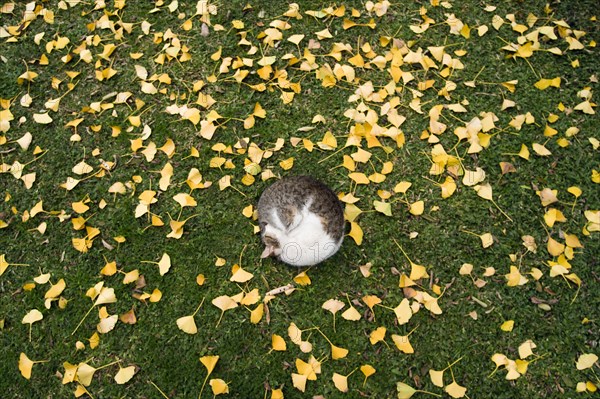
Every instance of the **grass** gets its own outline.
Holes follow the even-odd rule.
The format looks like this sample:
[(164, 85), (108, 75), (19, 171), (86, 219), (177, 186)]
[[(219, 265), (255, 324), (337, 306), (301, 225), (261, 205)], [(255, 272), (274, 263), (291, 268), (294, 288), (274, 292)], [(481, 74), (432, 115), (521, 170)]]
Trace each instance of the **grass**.
[[(107, 28), (90, 32), (85, 26), (113, 9), (97, 10), (86, 2), (64, 11), (53, 4), (54, 24), (45, 23), (41, 16), (24, 28), (16, 43), (2, 43), (0, 98), (10, 100), (11, 128), (0, 136), (0, 162), (7, 165), (32, 161), (35, 145), (48, 151), (24, 169), (37, 174), (31, 190), (9, 173), (0, 174), (5, 200), (0, 203), (0, 220), (9, 225), (0, 230), (0, 251), (9, 263), (29, 264), (9, 267), (0, 278), (0, 388), (5, 397), (70, 397), (78, 383), (61, 384), (64, 364), (85, 362), (97, 368), (120, 359), (120, 366), (136, 365), (137, 374), (124, 386), (114, 383), (117, 364), (97, 371), (87, 390), (90, 397), (161, 397), (196, 398), (207, 372), (198, 359), (208, 354), (221, 356), (211, 376), (228, 382), (230, 397), (271, 398), (271, 389), (282, 388), (286, 397), (343, 397), (331, 380), (334, 373), (349, 375), (349, 397), (392, 398), (398, 381), (447, 397), (429, 378), (429, 369), (440, 370), (459, 359), (452, 367), (453, 378), (473, 397), (574, 397), (578, 381), (599, 383), (598, 366), (580, 372), (574, 365), (580, 354), (598, 352), (598, 232), (584, 236), (585, 211), (600, 209), (600, 192), (590, 176), (600, 168), (598, 153), (587, 139), (600, 137), (596, 117), (572, 109), (583, 100), (577, 94), (586, 87), (596, 89), (598, 50), (591, 42), (599, 40), (595, 1), (590, 1), (550, 3), (551, 13), (546, 16), (543, 1), (505, 1), (490, 13), (474, 2), (452, 3), (452, 9), (411, 2), (395, 3), (383, 17), (374, 17), (377, 27), (342, 29), (342, 18), (315, 19), (303, 12), (321, 9), (320, 2), (302, 2), (303, 20), (289, 19), (292, 28), (283, 35), (306, 34), (299, 48), (286, 41), (248, 56), (230, 21), (242, 20), (251, 42), (286, 11), (288, 5), (257, 1), (247, 10), (244, 2), (220, 3), (211, 23), (225, 26), (202, 37), (199, 16), (193, 17), (193, 30), (187, 31), (180, 26), (197, 11), (195, 5), (181, 2), (176, 12), (148, 2), (130, 2), (109, 20), (133, 23), (132, 32), (117, 40)], [(398, 93), (406, 143), (399, 148), (392, 139), (380, 139), (390, 150), (362, 147), (372, 153), (371, 163), (357, 167), (368, 176), (390, 160), (395, 167), (381, 184), (355, 185), (342, 165), (344, 155), (355, 153), (355, 147), (342, 148), (354, 123), (343, 116), (356, 85), (343, 81), (325, 89), (314, 73), (287, 66), (290, 81), (302, 84), (292, 103), (283, 105), (278, 87), (260, 93), (227, 78), (232, 71), (209, 83), (222, 61), (209, 58), (221, 47), (223, 56), (259, 59), (261, 51), (277, 57), (276, 67), (286, 67), (280, 57), (289, 52), (301, 55), (315, 33), (327, 27), (334, 37), (312, 51), (319, 66), (337, 62), (327, 55), (333, 42), (348, 43), (353, 49), (367, 41), (378, 55), (390, 50), (379, 42), (381, 36), (392, 36), (409, 44), (413, 49), (447, 45), (447, 54), (463, 48), (464, 70), (454, 70), (448, 79), (458, 84), (447, 99), (437, 93), (445, 84), (439, 70), (403, 65), (417, 78)], [(250, 322), (250, 312), (242, 307), (227, 311), (219, 325), (220, 310), (210, 303), (215, 297), (258, 289), (262, 296), (271, 289), (292, 283), (299, 270), (259, 257), (262, 249), (252, 221), (241, 214), (273, 180), (241, 184), (246, 153), (222, 154), (235, 164), (235, 169), (210, 168), (216, 142), (233, 146), (241, 140), (269, 149), (281, 137), (286, 145), (259, 164), (277, 175), (310, 174), (328, 183), (338, 193), (354, 192), (363, 211), (357, 220), (365, 235), (360, 247), (348, 236), (337, 256), (307, 271), (312, 283), (269, 301), (267, 313), (257, 325)], [(449, 127), (438, 139), (449, 155), (458, 156), (466, 169), (484, 168), (496, 202), (513, 222), (457, 179), (457, 192), (445, 200), (434, 182), (442, 183), (448, 174), (429, 175), (432, 144), (420, 137), (429, 126), (428, 112), (433, 105), (461, 103), (469, 110), (464, 114), (443, 110), (441, 121)], [(586, 48), (558, 56), (538, 50), (529, 58), (507, 58), (503, 46), (520, 36), (506, 24), (498, 31), (491, 27), (492, 15), (514, 14), (517, 23), (525, 24), (530, 12), (540, 19), (533, 28), (561, 20), (586, 33), (580, 40)], [(393, 309), (407, 294), (398, 285), (399, 273), (410, 274), (410, 265), (394, 241), (398, 242), (415, 263), (426, 266), (432, 280), (419, 283), (431, 295), (433, 283), (442, 288), (440, 316), (421, 308), (406, 325), (398, 325), (394, 312), (377, 305), (372, 313), (360, 298), (373, 294)], [(165, 112), (166, 106), (196, 102), (188, 89), (199, 79), (208, 83), (202, 91), (218, 101), (211, 107), (227, 120), (210, 141), (199, 136), (200, 126)], [(131, 325), (120, 322), (91, 350), (88, 340), (96, 330), (99, 315), (94, 309), (75, 334), (71, 334), (92, 303), (85, 292), (100, 281), (116, 290), (117, 303), (107, 305), (108, 313), (121, 315), (133, 308), (138, 321)], [(84, 218), (101, 232), (87, 253), (78, 252), (70, 241), (85, 234), (46, 212), (28, 219), (25, 213), (42, 199), (44, 211), (63, 211), (76, 218), (70, 204), (90, 198)], [(548, 273), (547, 234), (564, 244), (564, 232), (577, 235), (583, 245), (569, 262), (582, 287)], [(287, 336), (291, 321), (305, 331), (302, 336), (314, 345), (311, 354), (322, 362), (322, 373), (301, 392), (292, 386), (297, 359), (309, 360)], [(468, 143), (458, 143), (453, 131), (484, 111), (498, 116), (489, 147), (476, 154), (467, 154)], [(181, 209), (170, 197), (189, 190), (185, 182), (190, 168), (197, 168), (212, 186), (192, 193), (199, 206), (181, 211), (181, 219), (191, 216), (180, 239), (167, 238), (169, 215), (176, 218)], [(526, 373), (514, 381), (506, 381), (504, 370), (495, 371), (491, 356), (498, 352), (517, 360), (519, 346), (528, 339), (537, 344)], [(159, 64), (152, 61), (165, 45), (153, 35), (171, 29), (190, 50), (191, 61)], [(44, 308), (45, 284), (26, 291), (23, 286), (41, 273), (51, 273), (51, 283), (64, 279), (66, 308)], [(117, 165), (102, 178), (90, 178), (68, 191), (58, 186), (74, 175), (70, 169), (83, 159), (98, 171), (100, 157)], [(150, 163), (129, 142), (141, 135), (144, 124), (151, 128), (150, 140), (160, 147), (171, 137), (177, 150), (171, 159), (159, 151)], [(156, 189), (158, 202), (150, 207), (167, 225), (149, 228), (145, 217), (134, 218), (140, 192)], [(156, 85), (168, 93), (142, 94), (133, 64), (143, 65), (150, 75), (168, 73), (173, 83)], [(66, 71), (79, 71), (74, 89), (63, 97), (50, 125), (35, 124), (32, 114), (44, 112), (44, 103), (65, 93), (69, 81)], [(391, 218), (373, 210), (379, 190), (391, 191), (400, 180), (413, 182), (405, 197), (393, 194)], [(138, 290), (122, 283), (123, 273), (104, 277), (99, 270), (113, 259), (124, 273), (138, 268), (147, 285)], [(127, 91), (145, 103), (138, 111), (133, 100), (96, 114), (84, 111), (93, 102), (112, 103), (111, 93)], [(97, 55), (108, 42), (119, 46), (99, 70), (111, 65), (119, 74), (101, 83), (95, 77)], [(458, 271), (463, 263), (474, 264), (474, 277), (481, 277), (485, 266), (497, 270), (482, 289)], [(453, 13), (472, 28), (470, 38), (447, 34), (446, 13)], [(390, 81), (387, 71), (355, 68), (361, 85), (370, 79), (378, 89)], [(204, 297), (205, 301), (195, 318), (199, 333), (190, 336), (177, 328), (176, 319), (192, 313)], [(103, 39), (99, 47), (88, 46), (95, 58), (86, 64), (73, 52), (88, 35)], [(49, 66), (37, 64), (47, 42), (62, 35), (71, 39), (66, 48), (48, 53)], [(434, 80), (434, 88), (422, 92), (423, 115), (408, 107), (419, 81)], [(231, 268), (236, 262), (255, 276), (247, 284), (230, 283)], [(18, 360), (23, 351), (31, 360), (48, 360), (34, 366), (29, 381), (19, 373)], [(242, 123), (258, 101), (268, 114), (247, 131)], [(507, 287), (506, 277), (512, 264), (531, 280), (523, 286)], [(2, 14), (2, 27), (20, 25), (25, 5), (16, 3), (14, 12)], [(546, 187), (558, 190), (559, 202), (544, 208), (535, 191)], [(546, 226), (542, 216), (550, 206), (563, 211), (567, 222)], [(158, 190), (159, 173), (168, 160), (174, 171), (168, 191)], [(315, 145), (329, 129), (338, 138), (336, 151), (323, 151)], [(421, 22), (420, 6), (437, 22), (420, 35), (408, 28)], [(415, 354), (400, 353), (390, 335), (409, 335)], [(335, 319), (320, 306), (331, 297), (347, 303)], [(158, 289), (164, 294), (158, 303), (137, 301), (131, 294)], [(350, 350), (344, 359), (332, 360), (329, 343), (313, 327), (317, 327), (336, 345)], [(512, 117), (530, 112), (536, 121), (517, 130), (508, 126)], [(161, 277), (157, 266), (142, 261), (158, 261), (164, 252), (171, 256), (173, 267)], [(534, 89), (537, 80), (561, 76), (561, 88)], [(339, 317), (351, 301), (363, 317), (354, 323)], [(22, 317), (34, 307), (45, 317), (32, 325), (32, 336)], [(542, 136), (549, 113), (558, 114), (555, 137)], [(581, 130), (563, 149), (556, 142), (572, 125)], [(368, 335), (382, 325), (388, 330), (384, 341), (371, 346)], [(346, 2), (346, 18), (353, 6), (364, 14), (355, 21), (366, 23), (370, 18), (361, 2)], [(494, 235), (494, 245), (484, 249), (479, 239), (463, 230)], [(271, 351), (271, 334), (285, 337), (287, 351)], [(34, 138), (30, 148), (24, 151), (14, 142), (29, 130)], [(424, 215), (411, 215), (405, 202), (425, 201)], [(290, 144), (294, 136), (315, 142), (313, 152)], [(526, 252), (521, 236), (532, 235), (538, 245), (537, 253)], [(553, 154), (542, 158), (531, 150), (533, 142), (544, 144)], [(108, 189), (116, 182), (130, 183), (125, 195), (109, 193)], [(378, 371), (363, 384), (363, 375), (357, 368), (368, 363)], [(563, 39), (541, 40), (542, 48), (569, 47)], [(32, 83), (16, 84), (26, 69), (40, 74)], [(64, 125), (77, 118), (84, 119), (77, 129), (81, 141), (69, 141), (75, 129)], [(512, 162), (517, 172), (501, 175), (499, 162)], [(219, 189), (218, 180), (230, 174), (234, 188)], [(532, 152), (528, 161), (515, 155), (524, 143)], [(293, 156), (294, 168), (283, 171), (278, 162)], [(364, 278), (358, 267), (372, 262), (371, 277)], [(512, 332), (503, 332), (499, 326), (508, 319), (516, 323)], [(527, 274), (534, 266), (544, 272), (537, 282)], [(30, 108), (19, 105), (26, 92), (34, 99)], [(516, 107), (501, 111), (503, 98), (514, 100)], [(514, 94), (500, 83), (518, 79)], [(131, 126), (128, 116), (141, 115), (142, 126)], [(577, 199), (566, 191), (573, 185), (584, 193)], [(152, 24), (150, 36), (141, 32), (144, 19)], [(485, 23), (490, 30), (480, 38), (475, 29)], [(262, 80), (253, 73), (244, 81), (255, 85)], [(48, 223), (45, 235), (33, 230), (42, 222)], [(310, 123), (317, 113), (325, 117), (325, 124)], [(53, 76), (63, 81), (57, 90), (50, 88)], [(123, 129), (119, 137), (111, 137), (112, 125)], [(46, 32), (39, 46), (32, 40), (39, 32)], [(217, 256), (226, 259), (226, 266), (215, 267)], [(202, 287), (195, 282), (198, 273), (207, 279)], [(191, 147), (197, 148), (200, 157), (188, 157)], [(128, 54), (136, 52), (145, 54), (135, 62)], [(60, 59), (70, 52), (74, 58), (67, 64)], [(378, 113), (381, 104), (365, 102)], [(464, 85), (477, 76), (476, 88)], [(201, 397), (212, 396), (208, 384)], [(447, 370), (444, 384), (453, 382)], [(568, 111), (558, 111), (560, 101)], [(86, 348), (76, 350), (77, 340)]]

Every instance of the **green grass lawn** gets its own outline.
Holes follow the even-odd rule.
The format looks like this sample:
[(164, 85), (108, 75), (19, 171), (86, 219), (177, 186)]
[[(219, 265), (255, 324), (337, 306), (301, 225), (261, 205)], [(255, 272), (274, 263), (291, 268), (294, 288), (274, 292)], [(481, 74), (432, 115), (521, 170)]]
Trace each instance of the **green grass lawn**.
[[(229, 397), (248, 398), (308, 397), (397, 398), (414, 388), (416, 397), (523, 398), (590, 397), (600, 383), (597, 358), (599, 330), (600, 130), (596, 113), (599, 55), (597, 1), (417, 2), (298, 2), (298, 9), (283, 2), (85, 1), (67, 0), (59, 2), (4, 3), (0, 17), (0, 393), (7, 398), (59, 398), (84, 395), (94, 398), (209, 398), (220, 381), (226, 383)], [(302, 271), (261, 257), (262, 248), (253, 212), (261, 192), (278, 177), (307, 173), (327, 183), (345, 202), (348, 234), (338, 254), (317, 267)], [(180, 330), (176, 320), (194, 314), (196, 334)], [(321, 306), (331, 298), (345, 303), (335, 317)], [(265, 299), (267, 292), (290, 283), (296, 290)], [(210, 376), (199, 358), (220, 356)], [(303, 349), (288, 332), (292, 322), (302, 331)], [(136, 373), (123, 384), (114, 380), (121, 367)], [(218, 297), (237, 306), (223, 313), (213, 302)], [(286, 341), (285, 351), (271, 348), (274, 334)], [(361, 317), (356, 321), (341, 316), (352, 305)], [(169, 254), (171, 267), (158, 269), (163, 254)], [(23, 355), (35, 362), (29, 379)], [(430, 372), (445, 370), (441, 385)], [(376, 369), (365, 381), (365, 364)], [(301, 366), (311, 360), (318, 374)], [(376, 343), (373, 331), (386, 334)]]

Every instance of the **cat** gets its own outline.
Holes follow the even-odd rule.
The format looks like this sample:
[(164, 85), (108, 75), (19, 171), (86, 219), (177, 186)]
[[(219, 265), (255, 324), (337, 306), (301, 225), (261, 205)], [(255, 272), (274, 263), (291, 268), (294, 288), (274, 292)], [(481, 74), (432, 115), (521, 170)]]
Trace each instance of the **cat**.
[(271, 185), (262, 193), (257, 206), (259, 224), (262, 240), (266, 246), (260, 258), (274, 257), (288, 264), (299, 267), (316, 265), (335, 254), (341, 246), (344, 236), (344, 217), (341, 203), (335, 193), (323, 183), (309, 176), (292, 176), (280, 180)]

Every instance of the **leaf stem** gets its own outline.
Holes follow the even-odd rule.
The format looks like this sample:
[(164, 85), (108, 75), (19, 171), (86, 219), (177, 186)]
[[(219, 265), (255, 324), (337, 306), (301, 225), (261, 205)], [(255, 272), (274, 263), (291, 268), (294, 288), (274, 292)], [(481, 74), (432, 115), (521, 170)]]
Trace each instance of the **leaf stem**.
[(92, 305), (92, 306), (85, 315), (71, 334), (71, 336), (75, 334), (75, 333), (84, 321), (94, 308), (94, 305)]
[(169, 398), (155, 383), (149, 380), (148, 381), (149, 383), (157, 389), (164, 398), (169, 399)]
[(201, 307), (205, 299), (205, 297), (203, 297), (201, 302), (192, 315), (193, 318), (197, 313)]

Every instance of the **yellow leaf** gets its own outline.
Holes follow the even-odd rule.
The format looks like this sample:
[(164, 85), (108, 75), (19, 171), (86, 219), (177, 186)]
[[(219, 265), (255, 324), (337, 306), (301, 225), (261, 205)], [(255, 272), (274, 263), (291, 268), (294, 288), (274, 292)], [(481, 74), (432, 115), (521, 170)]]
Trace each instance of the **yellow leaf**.
[(224, 394), (229, 393), (229, 389), (227, 383), (221, 379), (212, 379), (208, 382), (211, 387), (213, 394), (216, 395)]
[(397, 348), (404, 353), (409, 354), (415, 353), (414, 352), (414, 350), (412, 346), (409, 341), (409, 337), (407, 336), (401, 336), (394, 334), (392, 336), (392, 340), (393, 340)]
[(29, 380), (31, 378), (32, 368), (34, 364), (34, 362), (28, 358), (26, 354), (22, 352), (20, 354), (18, 365), (20, 371), (22, 376), (27, 379)]
[(83, 362), (78, 365), (77, 370), (77, 381), (81, 383), (84, 386), (88, 386), (90, 385), (93, 378), (93, 376), (96, 370), (97, 369), (91, 366), (90, 366), (86, 363)]
[(315, 33), (316, 34), (318, 39), (321, 40), (326, 39), (333, 38), (333, 37), (327, 28), (323, 30)]
[(370, 180), (368, 178), (364, 173), (358, 172), (353, 172), (347, 176), (358, 184), (369, 184)]
[(240, 266), (236, 264), (235, 263), (232, 267), (232, 275), (230, 279), (233, 282), (244, 283), (248, 281), (253, 278), (253, 274), (246, 271)]
[(198, 330), (197, 329), (194, 319), (194, 316), (190, 315), (191, 316), (185, 316), (177, 319), (176, 322), (177, 326), (183, 331), (188, 334), (196, 334)]
[(33, 309), (27, 313), (23, 318), (22, 320), (22, 324), (32, 324), (43, 319), (43, 315), (40, 311), (36, 309)]
[(512, 287), (513, 286), (523, 285), (527, 283), (529, 281), (523, 276), (522, 276), (517, 267), (511, 265), (510, 268), (510, 273), (506, 275), (505, 276), (507, 280), (507, 285)]
[[(76, 374), (78, 366), (79, 365), (75, 365), (68, 363), (70, 362), (65, 362), (64, 361), (63, 366), (65, 368), (65, 372), (64, 372), (62, 381), (63, 385), (71, 382), (75, 381)], [(93, 333), (96, 334), (97, 336), (97, 333)]]
[(306, 273), (307, 272), (302, 272), (295, 276), (293, 280), (298, 284), (302, 286), (310, 285), (311, 283), (311, 281), (309, 277)]
[(536, 345), (532, 340), (528, 340), (524, 342), (518, 347), (519, 358), (524, 359), (532, 355), (533, 355), (533, 349), (537, 348), (536, 347)]
[(130, 367), (120, 368), (116, 375), (114, 377), (115, 382), (118, 384), (124, 384), (131, 380), (135, 374), (136, 370), (135, 366), (128, 366)]
[(366, 295), (362, 297), (363, 302), (373, 311), (374, 306), (381, 303), (382, 301), (380, 298), (374, 295)]
[(288, 170), (292, 168), (294, 164), (294, 157), (291, 157), (284, 160), (279, 163), (280, 167), (284, 170)]
[(332, 131), (327, 131), (324, 136), (322, 140), (323, 141), (317, 142), (317, 143), (320, 148), (324, 150), (332, 150), (336, 148), (337, 148), (337, 141), (335, 137), (331, 132)]
[(272, 389), (270, 399), (284, 399), (284, 397), (282, 389)]
[(306, 391), (305, 390), (307, 380), (307, 376), (305, 375), (300, 374), (292, 373), (292, 379), (293, 385), (294, 387), (302, 392)]
[(486, 175), (485, 171), (481, 168), (477, 167), (475, 171), (465, 170), (464, 172), (464, 176), (462, 182), (465, 186), (472, 186), (478, 184), (484, 180), (485, 180)]
[(578, 237), (573, 234), (564, 233), (565, 237), (565, 242), (568, 247), (575, 248), (582, 248), (583, 246), (580, 242), (578, 238)]
[(548, 156), (552, 154), (546, 147), (542, 145), (537, 143), (533, 143), (532, 146), (534, 152), (540, 156)]
[(547, 249), (549, 254), (555, 257), (559, 256), (563, 253), (565, 249), (565, 245), (560, 243), (551, 237), (548, 238)]
[(273, 350), (278, 351), (284, 351), (287, 349), (285, 340), (280, 336), (276, 334), (272, 334), (272, 346)]
[(513, 330), (514, 324), (514, 320), (507, 320), (509, 321), (505, 321), (500, 327), (501, 330), (506, 332), (510, 332)]
[(289, 37), (287, 40), (297, 45), (304, 39), (305, 35), (301, 34), (297, 34)]
[(162, 292), (159, 289), (155, 288), (149, 298), (149, 301), (153, 303), (159, 302), (161, 300), (162, 296)]
[(243, 296), (242, 301), (241, 299), (240, 304), (246, 306), (250, 305), (254, 305), (256, 303), (260, 300), (260, 296), (259, 292), (257, 288), (254, 288), (253, 290)]
[(398, 399), (408, 399), (412, 397), (417, 391), (413, 388), (406, 384), (401, 382), (397, 382), (397, 395)]
[(423, 214), (424, 210), (424, 201), (420, 200), (416, 202), (411, 204), (410, 203), (409, 212), (412, 214), (416, 216)]
[(456, 398), (461, 398), (465, 396), (467, 389), (468, 388), (463, 387), (456, 383), (456, 381), (453, 381), (452, 383), (445, 387), (445, 389), (444, 389), (451, 397)]
[(440, 186), (442, 192), (441, 196), (445, 199), (450, 197), (455, 191), (457, 187), (455, 182), (453, 178), (451, 176), (447, 176), (444, 182)]
[(540, 197), (540, 198), (542, 205), (542, 206), (546, 206), (558, 201), (557, 195), (558, 191), (557, 190), (553, 190), (549, 188), (545, 188), (542, 190), (535, 193)]
[(170, 257), (167, 253), (163, 253), (163, 254), (160, 261), (158, 262), (159, 270), (160, 275), (162, 276), (168, 272), (171, 266), (171, 262)]
[(522, 144), (521, 149), (518, 154), (521, 158), (528, 160), (529, 159), (529, 155), (530, 153), (526, 145), (524, 144)]
[(403, 298), (403, 299), (397, 307), (393, 309), (398, 321), (399, 325), (406, 324), (411, 318), (413, 313), (409, 302), (407, 298)]
[(207, 375), (210, 375), (214, 369), (219, 359), (219, 355), (214, 355), (212, 356), (204, 356), (199, 359), (202, 364), (204, 365), (207, 370)]
[(478, 185), (474, 186), (475, 191), (476, 191), (478, 196), (487, 200), (491, 200), (493, 199), (492, 188), (490, 184), (488, 183), (483, 184), (485, 185)]
[(541, 79), (533, 85), (540, 90), (544, 90), (551, 86), (559, 88), (561, 83), (561, 77), (557, 77), (553, 79)]
[(66, 287), (66, 283), (65, 283), (64, 279), (60, 279), (56, 284), (52, 285), (50, 289), (45, 293), (45, 299), (56, 298), (61, 294)]
[(341, 316), (345, 319), (348, 320), (352, 321), (356, 321), (361, 319), (361, 315), (352, 305), (350, 308), (343, 312)]
[(369, 337), (370, 341), (371, 344), (374, 345), (379, 342), (384, 340), (386, 332), (387, 331), (385, 327), (378, 327), (377, 329), (371, 332)]
[(343, 392), (348, 392), (348, 385), (347, 376), (344, 376), (334, 372), (332, 379), (336, 388), (340, 391)]
[(113, 330), (118, 320), (118, 316), (116, 315), (111, 315), (113, 316), (108, 316), (101, 319), (97, 326), (97, 331), (103, 334), (105, 334)]
[(329, 311), (334, 315), (346, 305), (342, 302), (338, 300), (334, 299), (330, 299), (323, 303), (322, 308)]
[(443, 379), (444, 370), (438, 371), (439, 370), (430, 369), (429, 372), (429, 376), (432, 382), (435, 386), (442, 387), (444, 386)]
[(360, 366), (360, 371), (365, 375), (365, 379), (369, 377), (374, 374), (375, 374), (376, 370), (373, 366), (367, 364)]
[(392, 216), (391, 207), (391, 205), (392, 204), (375, 200), (374, 199), (373, 203), (375, 210), (387, 216)]
[(36, 123), (41, 124), (49, 124), (53, 122), (53, 120), (49, 115), (49, 113), (46, 113), (42, 114), (33, 114), (33, 118)]
[(592, 353), (589, 353), (585, 354), (581, 354), (576, 363), (576, 366), (577, 370), (583, 370), (585, 369), (592, 368), (594, 365), (598, 360), (598, 356)]
[(179, 203), (182, 208), (188, 206), (189, 206), (193, 207), (197, 205), (197, 203), (195, 199), (188, 194), (184, 193), (179, 193), (173, 197), (174, 200)]
[(332, 359), (335, 360), (345, 358), (349, 351), (347, 349), (335, 346), (336, 345), (331, 344)]
[(411, 187), (412, 183), (404, 181), (402, 181), (395, 186), (393, 190), (396, 193), (404, 193)]
[(71, 204), (74, 211), (80, 214), (82, 214), (89, 210), (89, 207), (81, 201), (77, 202), (75, 202)]
[(223, 312), (234, 308), (238, 307), (238, 305), (236, 301), (230, 297), (225, 295), (222, 295), (212, 300), (212, 304), (222, 310)]
[(486, 248), (490, 247), (493, 243), (493, 238), (492, 234), (488, 233), (485, 233), (479, 236), (482, 243), (482, 247), (485, 248)]
[(363, 236), (363, 232), (361, 227), (356, 222), (352, 221), (351, 223), (350, 221), (351, 227), (350, 231), (348, 235), (353, 238), (356, 244), (360, 246), (362, 244)]

